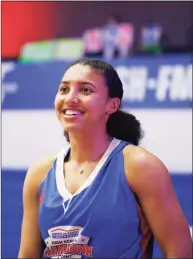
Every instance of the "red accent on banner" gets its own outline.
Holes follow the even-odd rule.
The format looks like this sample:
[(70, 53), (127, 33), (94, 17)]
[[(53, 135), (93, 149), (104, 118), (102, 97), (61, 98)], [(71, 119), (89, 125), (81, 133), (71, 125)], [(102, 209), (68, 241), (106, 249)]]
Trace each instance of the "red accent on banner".
[(55, 31), (58, 25), (59, 21), (57, 17), (57, 5), (52, 2), (2, 2), (2, 57), (16, 57), (20, 54), (20, 49), (24, 43), (28, 42), (44, 40), (48, 40), (54, 37), (56, 33)]

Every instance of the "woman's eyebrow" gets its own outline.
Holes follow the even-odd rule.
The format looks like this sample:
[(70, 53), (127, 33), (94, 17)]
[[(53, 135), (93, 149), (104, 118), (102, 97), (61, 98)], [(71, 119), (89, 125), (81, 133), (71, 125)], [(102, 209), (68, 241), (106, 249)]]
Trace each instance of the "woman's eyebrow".
[(61, 83), (62, 84), (69, 85), (70, 83), (70, 81), (66, 81), (62, 80)]
[[(82, 85), (90, 85), (94, 87), (95, 89), (96, 87), (92, 82), (84, 81), (80, 81), (79, 84)], [(63, 80), (62, 79), (61, 84), (70, 85), (70, 83), (73, 81), (67, 81)]]
[(85, 81), (81, 81), (80, 84), (83, 85), (90, 85), (94, 87), (95, 89), (96, 87), (93, 83)]

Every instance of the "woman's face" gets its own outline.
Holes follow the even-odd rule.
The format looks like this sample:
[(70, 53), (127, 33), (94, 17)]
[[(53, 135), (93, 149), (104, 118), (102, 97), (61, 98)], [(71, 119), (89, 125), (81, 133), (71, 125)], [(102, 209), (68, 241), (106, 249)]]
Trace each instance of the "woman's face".
[(70, 132), (76, 132), (85, 129), (97, 129), (102, 123), (106, 124), (107, 118), (108, 120), (109, 113), (115, 112), (119, 105), (118, 103), (116, 108), (117, 98), (108, 98), (108, 89), (105, 83), (104, 77), (93, 69), (92, 70), (89, 66), (77, 64), (67, 70), (62, 78), (55, 100), (55, 106), (56, 114), (58, 118), (63, 126), (64, 130)]

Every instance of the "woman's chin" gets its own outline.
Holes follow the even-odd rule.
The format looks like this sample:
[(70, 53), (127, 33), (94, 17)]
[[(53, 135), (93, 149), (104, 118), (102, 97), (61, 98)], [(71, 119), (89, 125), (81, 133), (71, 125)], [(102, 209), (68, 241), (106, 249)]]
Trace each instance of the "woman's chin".
[(80, 125), (65, 125), (64, 127), (64, 131), (68, 132), (69, 133), (74, 133), (82, 131), (81, 130), (81, 129)]

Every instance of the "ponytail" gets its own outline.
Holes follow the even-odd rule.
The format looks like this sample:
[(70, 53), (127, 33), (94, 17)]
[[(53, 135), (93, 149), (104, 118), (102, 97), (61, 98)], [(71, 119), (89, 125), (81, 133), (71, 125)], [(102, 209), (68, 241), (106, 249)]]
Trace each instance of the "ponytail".
[[(141, 125), (134, 115), (125, 112), (121, 110), (116, 110), (118, 111), (112, 114), (111, 114), (107, 122), (107, 133), (112, 137), (129, 142), (134, 145), (139, 145), (140, 141), (143, 137), (144, 133), (141, 127)], [(67, 141), (69, 142), (69, 133), (66, 131), (64, 131), (64, 135)]]
[(140, 122), (137, 120), (135, 116), (129, 113), (125, 112), (121, 110), (116, 110), (118, 111), (112, 114), (111, 114), (107, 122), (107, 133), (112, 137), (113, 137), (132, 143), (132, 144), (137, 146), (142, 138), (144, 134), (143, 130), (142, 130)]

